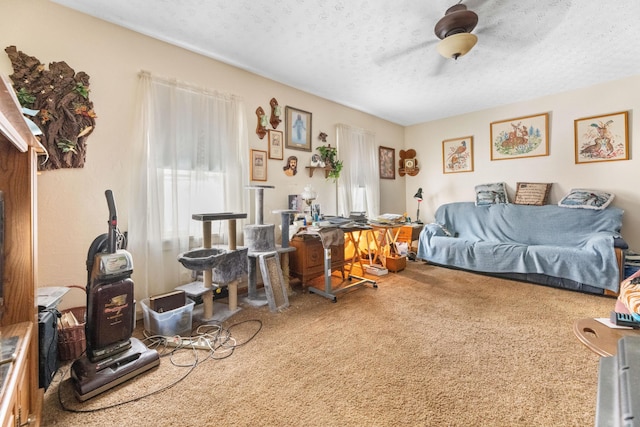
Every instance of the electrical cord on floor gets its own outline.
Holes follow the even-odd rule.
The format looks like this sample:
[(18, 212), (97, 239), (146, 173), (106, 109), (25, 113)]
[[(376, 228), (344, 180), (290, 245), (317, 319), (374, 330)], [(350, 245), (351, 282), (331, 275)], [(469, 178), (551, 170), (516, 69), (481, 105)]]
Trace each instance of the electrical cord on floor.
[[(187, 378), (196, 367), (207, 360), (220, 360), (230, 357), (237, 348), (246, 344), (255, 338), (261, 330), (263, 325), (261, 321), (256, 319), (250, 319), (230, 325), (226, 329), (220, 324), (202, 324), (196, 328), (196, 335), (185, 339), (191, 340), (203, 337), (210, 343), (209, 355), (201, 361), (199, 357), (199, 349), (193, 345), (175, 346), (169, 346), (167, 339), (172, 338), (184, 339), (183, 337), (147, 336), (145, 331), (143, 342), (148, 342), (147, 347), (156, 349), (160, 357), (168, 357), (173, 366), (189, 368), (186, 373), (172, 383), (137, 397), (121, 402), (94, 409), (74, 409), (66, 406), (62, 399), (61, 386), (71, 368), (71, 363), (66, 371), (62, 372), (57, 391), (58, 399), (61, 408), (66, 411), (76, 413), (89, 413), (102, 411), (135, 402), (165, 391), (171, 388)], [(239, 344), (231, 334), (232, 328), (246, 323), (257, 323), (259, 328), (247, 339)], [(194, 359), (192, 363), (178, 363), (173, 359), (177, 352), (184, 349), (193, 351)], [(216, 353), (223, 353), (222, 357), (216, 356)]]

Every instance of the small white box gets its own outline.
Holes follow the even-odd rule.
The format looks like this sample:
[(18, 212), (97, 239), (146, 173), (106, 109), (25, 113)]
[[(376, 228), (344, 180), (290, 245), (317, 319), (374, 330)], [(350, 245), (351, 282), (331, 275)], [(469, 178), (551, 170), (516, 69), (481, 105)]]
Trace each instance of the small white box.
[(192, 318), (195, 302), (185, 297), (186, 302), (184, 306), (176, 309), (163, 312), (156, 312), (149, 307), (149, 298), (141, 299), (141, 304), (143, 312), (144, 329), (152, 335), (171, 336), (179, 335), (190, 337), (192, 330)]
[(388, 270), (381, 265), (375, 264), (373, 265), (365, 265), (364, 268), (366, 273), (369, 274), (378, 276), (382, 276), (388, 274)]

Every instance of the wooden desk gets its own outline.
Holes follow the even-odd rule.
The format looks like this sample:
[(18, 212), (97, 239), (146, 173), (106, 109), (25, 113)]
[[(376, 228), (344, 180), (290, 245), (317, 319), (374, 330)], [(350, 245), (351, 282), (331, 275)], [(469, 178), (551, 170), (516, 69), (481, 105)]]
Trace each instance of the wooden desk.
[(406, 224), (401, 227), (396, 238), (396, 242), (406, 242), (408, 245), (408, 249), (414, 251), (418, 248), (413, 246), (413, 242), (419, 240), (419, 236), (424, 226), (423, 224), (413, 223), (409, 223), (411, 224)]
[[(369, 226), (362, 226), (352, 227), (343, 229), (345, 236), (345, 265), (348, 265), (349, 271), (352, 271), (353, 264), (358, 263), (362, 272), (365, 272), (361, 252), (360, 243), (363, 237), (371, 234), (373, 229)], [(348, 263), (346, 254), (350, 243), (353, 248), (353, 254)]]
[[(395, 244), (402, 228), (403, 224), (393, 224), (385, 225), (387, 224), (370, 223), (369, 225), (372, 227), (374, 240), (375, 249), (373, 254), (375, 258), (379, 259), (386, 269), (386, 263), (381, 260), (385, 259), (389, 255), (397, 253), (395, 246)], [(370, 245), (369, 239), (367, 243), (369, 247)]]
[(615, 355), (617, 352), (617, 344), (619, 339), (627, 335), (633, 335), (640, 336), (640, 330), (634, 329), (625, 329), (611, 328), (592, 318), (587, 318), (578, 320), (574, 324), (573, 330), (577, 338), (591, 350), (597, 354), (606, 357)]

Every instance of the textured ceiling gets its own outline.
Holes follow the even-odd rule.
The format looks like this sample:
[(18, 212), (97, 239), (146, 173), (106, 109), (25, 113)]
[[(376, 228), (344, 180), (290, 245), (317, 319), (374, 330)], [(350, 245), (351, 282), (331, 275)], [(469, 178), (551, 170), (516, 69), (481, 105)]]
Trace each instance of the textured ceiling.
[(640, 70), (640, 43), (638, 39), (640, 0), (462, 0), (480, 18), (474, 33), (480, 38), (472, 51), (456, 61), (442, 58), (435, 50), (437, 39), (433, 31), (435, 24), (457, 0), (228, 0), (51, 0), (79, 11), (210, 57), (319, 96), (403, 125), (409, 125), (529, 99), (637, 74)]

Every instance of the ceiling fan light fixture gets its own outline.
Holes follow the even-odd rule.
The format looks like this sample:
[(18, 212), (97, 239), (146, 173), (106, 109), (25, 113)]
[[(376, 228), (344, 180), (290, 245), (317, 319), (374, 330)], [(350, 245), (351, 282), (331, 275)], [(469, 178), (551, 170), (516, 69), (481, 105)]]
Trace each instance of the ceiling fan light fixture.
[(477, 36), (470, 33), (458, 33), (446, 37), (439, 42), (436, 47), (437, 51), (444, 57), (448, 59), (451, 58), (456, 59), (466, 54), (474, 47), (477, 42)]

